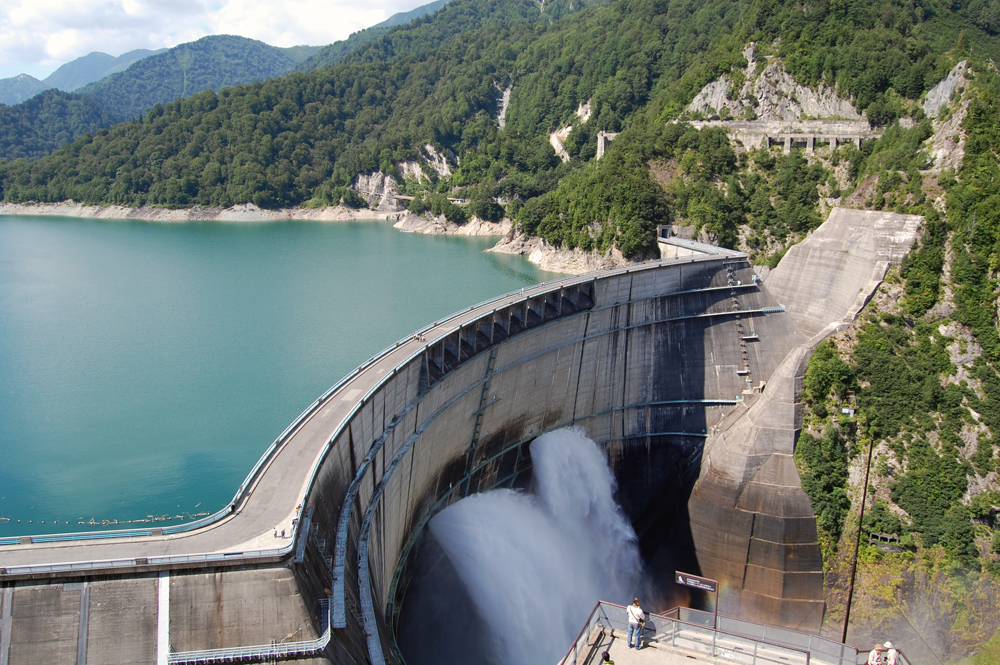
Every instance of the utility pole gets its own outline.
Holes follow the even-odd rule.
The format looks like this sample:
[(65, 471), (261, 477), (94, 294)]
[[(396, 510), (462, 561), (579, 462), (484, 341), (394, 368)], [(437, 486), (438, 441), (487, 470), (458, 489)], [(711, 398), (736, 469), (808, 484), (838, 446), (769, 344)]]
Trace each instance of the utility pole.
[(855, 581), (861, 534), (863, 529), (863, 521), (869, 478), (870, 467), (873, 451), (874, 442), (869, 432), (869, 446), (863, 490), (858, 530), (857, 535), (855, 549), (852, 562), (847, 604), (844, 623), (842, 639), (842, 643), (846, 643)]

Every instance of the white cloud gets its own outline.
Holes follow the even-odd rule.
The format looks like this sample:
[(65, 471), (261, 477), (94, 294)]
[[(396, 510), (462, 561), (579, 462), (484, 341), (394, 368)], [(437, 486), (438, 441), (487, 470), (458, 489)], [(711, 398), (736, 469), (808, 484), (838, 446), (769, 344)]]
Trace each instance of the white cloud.
[(396, 12), (407, 11), (431, 0), (145, 0), (0, 0), (0, 79), (26, 72), (42, 79), (62, 64), (93, 51), (99, 51), (116, 56), (133, 49), (170, 47), (211, 34), (232, 34), (260, 40), (276, 46), (289, 46), (302, 44), (323, 45), (345, 38), (351, 33), (379, 22)]

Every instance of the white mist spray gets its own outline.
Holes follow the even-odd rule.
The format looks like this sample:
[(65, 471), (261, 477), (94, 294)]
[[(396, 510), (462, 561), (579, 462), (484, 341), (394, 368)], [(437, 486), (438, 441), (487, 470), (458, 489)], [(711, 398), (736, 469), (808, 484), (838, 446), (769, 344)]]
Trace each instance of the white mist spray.
[(468, 497), (441, 512), (430, 523), (430, 529), (462, 579), (479, 613), (492, 630), (497, 659), (503, 663), (551, 665), (563, 656), (597, 600), (625, 601), (636, 593), (641, 564), (634, 531), (613, 500), (615, 481), (602, 450), (578, 428), (568, 428), (541, 436), (530, 445), (536, 487), (534, 496), (502, 489)]

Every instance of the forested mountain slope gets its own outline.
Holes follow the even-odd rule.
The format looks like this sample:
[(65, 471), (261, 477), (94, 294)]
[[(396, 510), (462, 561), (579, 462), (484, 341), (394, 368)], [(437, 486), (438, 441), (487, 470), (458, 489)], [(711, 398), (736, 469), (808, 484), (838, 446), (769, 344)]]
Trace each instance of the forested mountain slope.
[(391, 28), (406, 24), (418, 18), (432, 14), (447, 4), (448, 0), (435, 0), (434, 2), (418, 7), (410, 11), (395, 14), (385, 21), (350, 35), (347, 39), (339, 41), (324, 47), (299, 65), (298, 71), (307, 72), (315, 69), (329, 67), (338, 62), (348, 53), (386, 34)]
[[(8, 200), (63, 200), (164, 205), (230, 205), (249, 201), (265, 207), (336, 203), (357, 175), (418, 158), (424, 145), (457, 155), (462, 166), (446, 186), (466, 187), (475, 199), (528, 201), (525, 212), (550, 241), (572, 244), (585, 242), (574, 230), (586, 216), (609, 213), (605, 208), (585, 210), (575, 222), (553, 217), (529, 201), (552, 190), (568, 172), (583, 172), (597, 132), (674, 118), (703, 84), (743, 63), (742, 48), (749, 41), (776, 46), (792, 74), (804, 81), (835, 80), (863, 111), (873, 104), (902, 110), (907, 97), (914, 99), (950, 69), (945, 50), (954, 46), (964, 25), (970, 43), (997, 46), (966, 19), (929, 3), (927, 8), (892, 2), (804, 6), (792, 3), (626, 0), (567, 14), (569, 2), (548, 2), (542, 9), (532, 0), (459, 0), (431, 17), (397, 29), (350, 54), (334, 67), (201, 96), (152, 110), (141, 123), (128, 123), (50, 156), (44, 165), (11, 164), (4, 168), (4, 197)], [(632, 253), (650, 247), (657, 217), (629, 217)], [(549, 149), (547, 134), (573, 122), (566, 149), (575, 160), (565, 165)], [(496, 123), (502, 89), (512, 89), (504, 130)], [(614, 240), (624, 219), (617, 217), (603, 227), (601, 245)], [(589, 101), (593, 116), (585, 123), (574, 121), (576, 109)]]
[(117, 58), (100, 52), (93, 52), (63, 65), (42, 81), (25, 74), (5, 79), (0, 79), (0, 104), (14, 105), (22, 102), (47, 89), (54, 88), (69, 92), (125, 68), (140, 59), (167, 50), (163, 49), (155, 51), (144, 49), (139, 49), (123, 54)]
[(104, 53), (94, 52), (64, 64), (41, 82), (46, 86), (70, 92), (119, 71), (126, 69), (132, 64), (144, 58), (162, 53), (168, 49), (151, 50), (145, 49), (137, 49), (115, 57)]
[(0, 108), (0, 156), (9, 160), (20, 158), (36, 159), (85, 134), (109, 127), (116, 122), (142, 115), (156, 104), (173, 101), (207, 89), (219, 90), (224, 87), (276, 77), (292, 71), (298, 64), (318, 51), (318, 47), (276, 48), (255, 40), (230, 36), (212, 36), (141, 58), (125, 59), (139, 53), (133, 52), (116, 59), (100, 54), (93, 54), (64, 66), (50, 77), (69, 86), (92, 70), (108, 65), (113, 71), (127, 62), (133, 63), (123, 71), (113, 73), (72, 93), (49, 90), (39, 99), (31, 99), (15, 106)]
[(84, 87), (79, 92), (90, 97), (118, 121), (134, 117), (145, 112), (155, 104), (187, 97), (207, 89), (215, 90), (252, 81), (261, 81), (288, 73), (298, 64), (293, 57), (283, 50), (258, 41), (240, 37), (223, 35), (206, 37), (191, 43), (182, 44), (156, 56), (137, 62), (126, 70)]
[(51, 88), (14, 107), (0, 105), (0, 154), (9, 159), (37, 159), (51, 153), (54, 148), (70, 143), (78, 137), (112, 125), (115, 120), (91, 98), (75, 93), (66, 93)]
[(16, 76), (3, 79), (0, 79), (0, 104), (12, 105), (17, 104), (32, 97), (42, 91), (47, 87), (39, 80), (27, 74), (21, 74)]

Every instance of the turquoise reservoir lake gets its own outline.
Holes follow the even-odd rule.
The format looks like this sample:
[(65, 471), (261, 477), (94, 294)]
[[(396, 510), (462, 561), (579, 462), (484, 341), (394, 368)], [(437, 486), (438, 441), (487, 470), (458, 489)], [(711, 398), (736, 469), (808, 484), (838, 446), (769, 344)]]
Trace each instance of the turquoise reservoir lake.
[(162, 526), (223, 508), (263, 451), (308, 404), (365, 359), (428, 323), (490, 297), (553, 278), (520, 257), (482, 253), (495, 239), (423, 236), (399, 233), (386, 222), (162, 223), (0, 216), (0, 536), (126, 527), (156, 518)]

